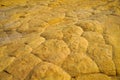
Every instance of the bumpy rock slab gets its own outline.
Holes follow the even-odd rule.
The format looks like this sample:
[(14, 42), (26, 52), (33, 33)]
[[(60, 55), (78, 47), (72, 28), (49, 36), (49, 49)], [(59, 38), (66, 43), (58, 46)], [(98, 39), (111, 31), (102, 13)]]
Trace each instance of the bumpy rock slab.
[(85, 75), (81, 75), (75, 80), (111, 80), (111, 78), (106, 75), (102, 74), (88, 74), (90, 75), (87, 74)]
[(72, 76), (75, 77), (73, 76), (78, 76), (80, 74), (85, 73), (89, 73), (87, 74), (91, 73), (95, 73), (100, 71), (99, 70), (97, 66), (93, 60), (84, 54), (82, 53), (72, 53), (74, 54), (70, 54), (68, 57), (68, 59), (67, 57), (63, 64), (63, 69), (67, 72)]
[(51, 39), (46, 41), (37, 48), (34, 50), (33, 49), (33, 54), (41, 58), (42, 60), (47, 61), (53, 63), (57, 65), (61, 65), (65, 59), (70, 53), (70, 51), (67, 45), (64, 41), (55, 39)]
[(30, 74), (30, 77), (29, 75), (28, 79), (25, 80), (43, 80), (41, 79), (46, 80), (70, 80), (71, 79), (70, 75), (69, 75), (65, 72), (63, 71), (65, 70), (63, 70), (57, 66), (53, 64), (45, 62), (41, 62), (43, 63), (38, 64), (33, 70)]
[(120, 80), (120, 0), (0, 0), (0, 80)]
[[(33, 68), (35, 68), (33, 67), (42, 61), (37, 57), (31, 54), (27, 54), (25, 55), (24, 55), (15, 60), (6, 70), (7, 72), (13, 75), (13, 80), (18, 80), (16, 79), (21, 80), (22, 80), (26, 78), (26, 77), (32, 69)], [(18, 73), (20, 74), (17, 74)]]
[(13, 76), (10, 74), (6, 72), (0, 72), (0, 79), (3, 80), (13, 80)]

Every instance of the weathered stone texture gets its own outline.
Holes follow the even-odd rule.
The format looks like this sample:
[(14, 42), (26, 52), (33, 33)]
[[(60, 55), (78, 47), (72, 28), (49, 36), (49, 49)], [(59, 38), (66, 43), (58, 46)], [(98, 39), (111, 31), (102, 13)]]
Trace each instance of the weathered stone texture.
[(120, 0), (0, 0), (0, 80), (120, 80)]

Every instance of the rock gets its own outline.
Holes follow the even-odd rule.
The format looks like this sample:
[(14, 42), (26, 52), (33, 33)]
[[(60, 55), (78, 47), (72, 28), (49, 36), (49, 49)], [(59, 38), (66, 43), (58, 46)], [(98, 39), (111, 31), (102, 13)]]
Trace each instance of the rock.
[(7, 33), (9, 38), (11, 41), (14, 40), (20, 39), (22, 36), (22, 34), (21, 34), (16, 31), (9, 31), (11, 32), (8, 31)]
[(76, 53), (74, 52), (81, 53), (79, 52), (85, 53), (87, 50), (88, 45), (88, 41), (83, 37), (73, 37), (68, 40), (70, 41), (66, 41), (66, 42), (71, 50), (71, 53)]
[(22, 39), (24, 43), (28, 45), (33, 49), (37, 48), (39, 45), (45, 41), (45, 38), (41, 37), (39, 33), (32, 33), (24, 35)]
[(75, 37), (80, 37), (81, 36), (83, 32), (82, 28), (81, 28), (77, 26), (73, 25), (74, 26), (69, 26), (64, 28), (63, 31), (63, 37), (64, 35), (63, 40), (66, 42), (70, 40), (70, 38)]
[(75, 76), (77, 76), (82, 73), (85, 74), (95, 73), (99, 72), (99, 69), (93, 60), (89, 57), (82, 53), (73, 53), (75, 54), (70, 54), (65, 60), (62, 66), (64, 70), (70, 74), (70, 75), (74, 77)]
[(18, 40), (21, 39), (22, 36), (23, 35), (15, 31), (8, 31), (6, 32), (1, 32), (0, 39), (0, 43), (1, 45), (10, 44), (10, 43)]
[(44, 26), (45, 22), (41, 20), (39, 20), (39, 16), (36, 16), (32, 18), (27, 22), (29, 27), (27, 31), (28, 32), (37, 32), (41, 33), (45, 30), (46, 26), (45, 25)]
[(78, 19), (81, 20), (79, 19), (84, 19), (89, 17), (93, 14), (88, 10), (87, 11), (85, 10), (78, 10), (80, 9), (76, 10), (77, 16)]
[(10, 57), (6, 56), (4, 57), (0, 57), (0, 72), (4, 70), (6, 68), (13, 62), (15, 58), (14, 57)]
[(25, 4), (27, 0), (15, 1), (17, 0), (8, 1), (2, 0), (1, 3), (1, 5), (6, 5), (3, 7), (10, 6), (8, 7), (19, 5), (25, 5)]
[(71, 80), (71, 78), (69, 74), (68, 74), (63, 70), (59, 67), (53, 64), (45, 62), (41, 62), (43, 63), (38, 64), (31, 73), (30, 76), (25, 80), (40, 80), (38, 79), (42, 80), (40, 79), (47, 80)]
[(84, 32), (82, 36), (85, 37), (88, 41), (88, 42), (92, 44), (97, 43), (105, 44), (105, 41), (103, 36), (101, 36), (103, 35), (97, 32), (87, 31), (85, 32)]
[(77, 26), (73, 26), (75, 25), (72, 26), (63, 28), (63, 39), (67, 44), (71, 50), (71, 52), (86, 52), (87, 46), (88, 46), (88, 42), (85, 38), (81, 37), (79, 36), (81, 36), (83, 32), (82, 28), (81, 28)]
[(105, 20), (104, 24), (106, 27), (105, 34), (104, 35), (105, 39), (108, 44), (112, 45), (113, 49), (113, 53), (114, 57), (113, 55), (113, 60), (116, 66), (117, 73), (119, 76), (120, 72), (120, 53), (119, 55), (120, 51), (120, 42), (119, 44), (120, 40), (120, 37), (119, 39), (120, 35), (120, 26), (119, 21), (120, 21), (119, 17), (115, 16), (109, 16), (109, 19), (105, 19), (104, 22)]
[(10, 22), (4, 25), (4, 30), (7, 31), (11, 30), (15, 30), (22, 24), (18, 21), (14, 21), (16, 22)]
[(42, 37), (40, 37), (34, 40), (31, 40), (31, 42), (27, 44), (30, 46), (31, 46), (32, 50), (33, 49), (37, 48), (40, 44), (44, 42), (46, 40)]
[(25, 32), (29, 30), (29, 25), (26, 21), (26, 24), (24, 20), (24, 24), (23, 22), (22, 25), (17, 28), (17, 31), (21, 32)]
[(115, 77), (117, 76), (111, 76), (111, 80), (119, 80), (120, 78), (119, 76)]
[(61, 65), (62, 63), (65, 59), (70, 53), (70, 51), (67, 45), (64, 41), (55, 39), (49, 39), (51, 40), (47, 40), (38, 47), (37, 49), (33, 50), (33, 52), (31, 52), (42, 59), (42, 60), (53, 63), (57, 65)]
[(8, 37), (7, 33), (2, 31), (1, 33), (0, 31), (0, 45), (8, 44), (10, 41), (9, 37)]
[(103, 33), (103, 27), (101, 23), (100, 25), (100, 22), (93, 20), (81, 20), (83, 21), (79, 21), (79, 23), (75, 24), (81, 27), (81, 29), (82, 27), (84, 31), (91, 31), (101, 33)]
[(13, 41), (6, 45), (6, 49), (5, 50), (8, 55), (11, 54), (12, 54), (18, 49), (24, 46), (25, 46), (24, 42), (20, 41), (22, 40), (16, 40), (18, 41)]
[(17, 80), (24, 80), (30, 72), (34, 67), (35, 66), (42, 61), (37, 57), (31, 54), (26, 54), (22, 56), (17, 59), (15, 59), (13, 63), (6, 68), (6, 71), (12, 75), (13, 75), (13, 78)]
[(116, 75), (115, 65), (112, 59), (112, 47), (108, 45), (101, 45), (99, 44), (97, 45), (98, 44), (90, 46), (88, 48), (88, 55), (95, 61), (99, 68), (101, 72), (106, 74), (109, 75)]
[(120, 40), (120, 0), (0, 0), (0, 80), (120, 80)]
[(4, 72), (0, 72), (0, 79), (3, 80), (13, 80), (13, 76), (8, 73)]
[[(63, 37), (62, 29), (64, 28), (58, 25), (54, 25), (56, 26), (53, 26), (46, 28), (46, 30), (40, 35), (46, 38), (47, 39), (62, 39)], [(58, 28), (58, 26), (59, 26), (59, 27)]]
[(0, 57), (6, 56), (6, 52), (5, 51), (7, 47), (8, 46), (0, 46)]
[(106, 75), (98, 73), (94, 74), (89, 74), (81, 75), (75, 80), (111, 80), (111, 78)]
[[(13, 57), (20, 57), (21, 55), (28, 54), (32, 52), (32, 48), (29, 46), (28, 45), (24, 45), (19, 47), (19, 48), (16, 48), (16, 49), (11, 49), (11, 48), (8, 48), (9, 50), (8, 50), (8, 55)], [(12, 50), (12, 51), (11, 50)], [(11, 52), (12, 52), (12, 53)]]

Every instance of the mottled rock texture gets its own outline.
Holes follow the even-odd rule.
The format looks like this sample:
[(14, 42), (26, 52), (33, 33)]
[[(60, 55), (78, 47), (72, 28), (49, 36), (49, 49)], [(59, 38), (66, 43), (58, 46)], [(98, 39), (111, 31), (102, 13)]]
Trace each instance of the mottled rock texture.
[(0, 80), (120, 80), (120, 0), (0, 0)]

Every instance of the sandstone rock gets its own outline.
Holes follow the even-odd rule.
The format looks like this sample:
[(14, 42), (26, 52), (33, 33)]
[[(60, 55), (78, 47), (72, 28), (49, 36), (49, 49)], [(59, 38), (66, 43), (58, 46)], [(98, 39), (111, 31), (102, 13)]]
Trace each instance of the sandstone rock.
[(102, 35), (103, 34), (100, 34), (97, 32), (88, 31), (83, 33), (83, 37), (85, 37), (88, 41), (90, 43), (95, 44), (93, 43), (98, 43), (105, 44), (105, 41)]
[(111, 80), (119, 80), (120, 78), (119, 76), (115, 77), (117, 76), (111, 76)]
[[(29, 28), (29, 23), (28, 23), (31, 17), (29, 17), (30, 12), (29, 14), (27, 11), (23, 13), (26, 13), (26, 15), (24, 14), (23, 16), (19, 16), (20, 18), (23, 17), (23, 18), (24, 19), (20, 20), (21, 24), (17, 29), (17, 31), (22, 33), (27, 32), (28, 32)], [(29, 16), (26, 16), (27, 15)]]
[(0, 57), (2, 57), (6, 55), (5, 49), (6, 51), (7, 46), (0, 46)]
[(111, 80), (111, 78), (106, 75), (102, 74), (98, 74), (100, 73), (96, 74), (98, 73), (94, 74), (91, 74), (81, 75), (75, 80)]
[(30, 28), (26, 31), (29, 33), (30, 32), (38, 32), (42, 33), (43, 32), (45, 28), (44, 28), (41, 26), (36, 26), (32, 27), (28, 27)]
[(88, 45), (88, 41), (83, 37), (73, 37), (68, 40), (70, 41), (66, 41), (66, 42), (71, 50), (71, 53), (75, 53), (76, 52), (81, 53), (79, 52), (85, 53), (87, 50)]
[(3, 80), (13, 80), (13, 76), (8, 73), (4, 72), (0, 72), (0, 79)]
[[(62, 39), (63, 37), (62, 29), (64, 28), (58, 25), (56, 25), (54, 26), (49, 27), (40, 35), (46, 38), (47, 39)], [(59, 27), (58, 28), (58, 26), (59, 26)]]
[(7, 34), (7, 33), (2, 31), (1, 33), (0, 31), (0, 45), (2, 45), (6, 44), (10, 42), (10, 40)]
[(27, 22), (29, 27), (27, 31), (28, 32), (37, 32), (42, 33), (46, 27), (45, 25), (44, 27), (45, 21), (39, 19), (39, 16), (36, 16), (32, 18)]
[(27, 0), (23, 0), (19, 1), (15, 0), (9, 1), (2, 0), (1, 3), (1, 5), (6, 5), (3, 7), (9, 6), (9, 7), (17, 5), (25, 5), (25, 4)]
[(42, 37), (37, 38), (39, 39), (33, 40), (29, 43), (27, 44), (33, 48), (31, 49), (33, 49), (37, 48), (40, 44), (44, 42), (46, 40)]
[(78, 20), (78, 18), (65, 17), (64, 20), (63, 24), (67, 24), (72, 25), (76, 24)]
[(88, 11), (90, 10), (78, 10), (80, 9), (76, 10), (77, 16), (78, 19), (81, 20), (79, 19), (84, 19), (89, 17), (93, 14), (90, 12)]
[(24, 43), (28, 45), (33, 49), (37, 48), (40, 44), (44, 42), (46, 40), (42, 37), (40, 37), (40, 33), (32, 33), (24, 35), (22, 39)]
[(15, 30), (22, 24), (18, 21), (14, 21), (16, 22), (11, 22), (4, 25), (4, 30), (6, 31), (11, 30)]
[[(8, 52), (7, 50), (8, 53), (7, 53), (9, 56), (18, 57), (22, 55), (31, 53), (32, 52), (32, 48), (31, 47), (27, 45), (22, 45), (24, 46), (21, 46), (17, 48), (14, 49), (8, 48)], [(11, 47), (14, 48), (16, 46)]]
[(43, 63), (38, 64), (31, 73), (27, 80), (42, 80), (40, 79), (47, 80), (69, 80), (72, 78), (68, 75), (70, 74), (68, 74), (63, 70), (57, 66), (53, 64), (45, 62), (41, 62)]
[(120, 0), (62, 0), (0, 0), (0, 80), (120, 80), (120, 49)]
[[(43, 36), (47, 39), (62, 39), (63, 38), (63, 34), (62, 31), (58, 30), (54, 31), (51, 30), (49, 34), (49, 31), (44, 33), (42, 36)], [(51, 33), (52, 32), (54, 33)]]
[[(88, 45), (87, 40), (84, 39), (84, 38), (80, 37), (82, 35), (83, 31), (82, 28), (79, 27), (74, 25), (69, 27), (65, 27), (63, 28), (63, 39), (67, 43), (72, 52), (83, 51), (85, 52)], [(86, 44), (84, 46), (82, 44)], [(83, 43), (81, 44), (81, 43)], [(69, 25), (68, 26), (69, 26)]]
[(69, 26), (64, 28), (63, 31), (63, 37), (64, 35), (63, 40), (65, 40), (66, 42), (70, 40), (70, 38), (75, 37), (80, 37), (83, 32), (82, 28), (81, 28), (77, 26), (73, 25), (74, 26)]
[[(120, 51), (120, 45), (119, 47), (120, 43), (119, 44), (120, 40), (120, 37), (119, 39), (120, 35), (120, 24), (119, 23), (120, 19), (118, 17), (114, 16), (109, 16), (109, 19), (105, 19), (104, 25), (106, 25), (106, 28), (104, 36), (107, 43), (113, 46), (113, 53), (114, 57), (113, 55), (113, 60), (116, 66), (117, 72), (117, 74), (120, 74), (120, 60), (119, 62), (120, 58), (120, 53), (119, 55)], [(112, 23), (114, 24), (111, 24)]]
[(24, 23), (20, 24), (22, 25), (18, 27), (17, 30), (19, 32), (23, 32), (28, 31), (29, 27), (29, 23), (28, 23), (24, 21)]
[(4, 70), (6, 68), (12, 63), (15, 58), (6, 56), (4, 57), (0, 57), (0, 72)]
[(72, 17), (76, 18), (77, 16), (75, 11), (69, 11), (69, 9), (66, 13), (67, 18), (68, 17)]
[(91, 31), (96, 32), (103, 33), (103, 28), (101, 27), (103, 27), (101, 23), (100, 25), (100, 22), (93, 20), (86, 20), (82, 21), (78, 21), (80, 22), (76, 24), (81, 27), (81, 29), (82, 27), (84, 31)]
[(112, 59), (112, 51), (110, 50), (112, 50), (111, 46), (107, 45), (99, 45), (101, 44), (97, 45), (98, 44), (94, 45), (93, 45), (88, 48), (88, 55), (95, 61), (99, 68), (101, 72), (102, 72), (108, 75), (116, 75), (115, 65)]
[(8, 44), (15, 41), (19, 40), (22, 36), (23, 35), (15, 31), (8, 31), (6, 32), (1, 32), (1, 33), (0, 37), (1, 35), (0, 40), (0, 44), (3, 45)]
[(85, 73), (86, 74), (87, 72), (87, 74), (99, 72), (99, 70), (97, 66), (93, 60), (84, 54), (82, 53), (73, 53), (75, 54), (70, 54), (68, 57), (68, 59), (67, 57), (63, 64), (63, 69), (67, 72), (72, 76), (75, 77), (73, 76), (77, 76), (82, 73), (84, 74)]
[(45, 0), (47, 1), (41, 0), (31, 0), (27, 3), (33, 5), (33, 4), (36, 5), (36, 4), (47, 5), (50, 3), (50, 0)]
[(8, 31), (7, 33), (9, 38), (11, 41), (14, 40), (20, 39), (22, 36), (22, 34), (21, 34), (16, 31), (9, 31), (11, 32)]
[(34, 54), (41, 58), (42, 60), (47, 61), (53, 63), (57, 65), (61, 65), (62, 63), (65, 59), (70, 53), (70, 51), (67, 45), (64, 41), (55, 39), (51, 39), (44, 42), (44, 43), (40, 45), (37, 49), (33, 50), (33, 54)]
[(23, 42), (19, 40), (15, 41), (13, 41), (6, 45), (6, 49), (5, 50), (7, 54), (11, 53), (9, 54), (13, 53), (18, 49), (24, 46), (25, 46), (24, 42)]
[(6, 71), (12, 75), (13, 75), (14, 79), (19, 80), (24, 80), (27, 76), (29, 73), (34, 67), (35, 66), (42, 61), (37, 57), (31, 54), (26, 54), (22, 56), (15, 60), (11, 65), (7, 67)]

